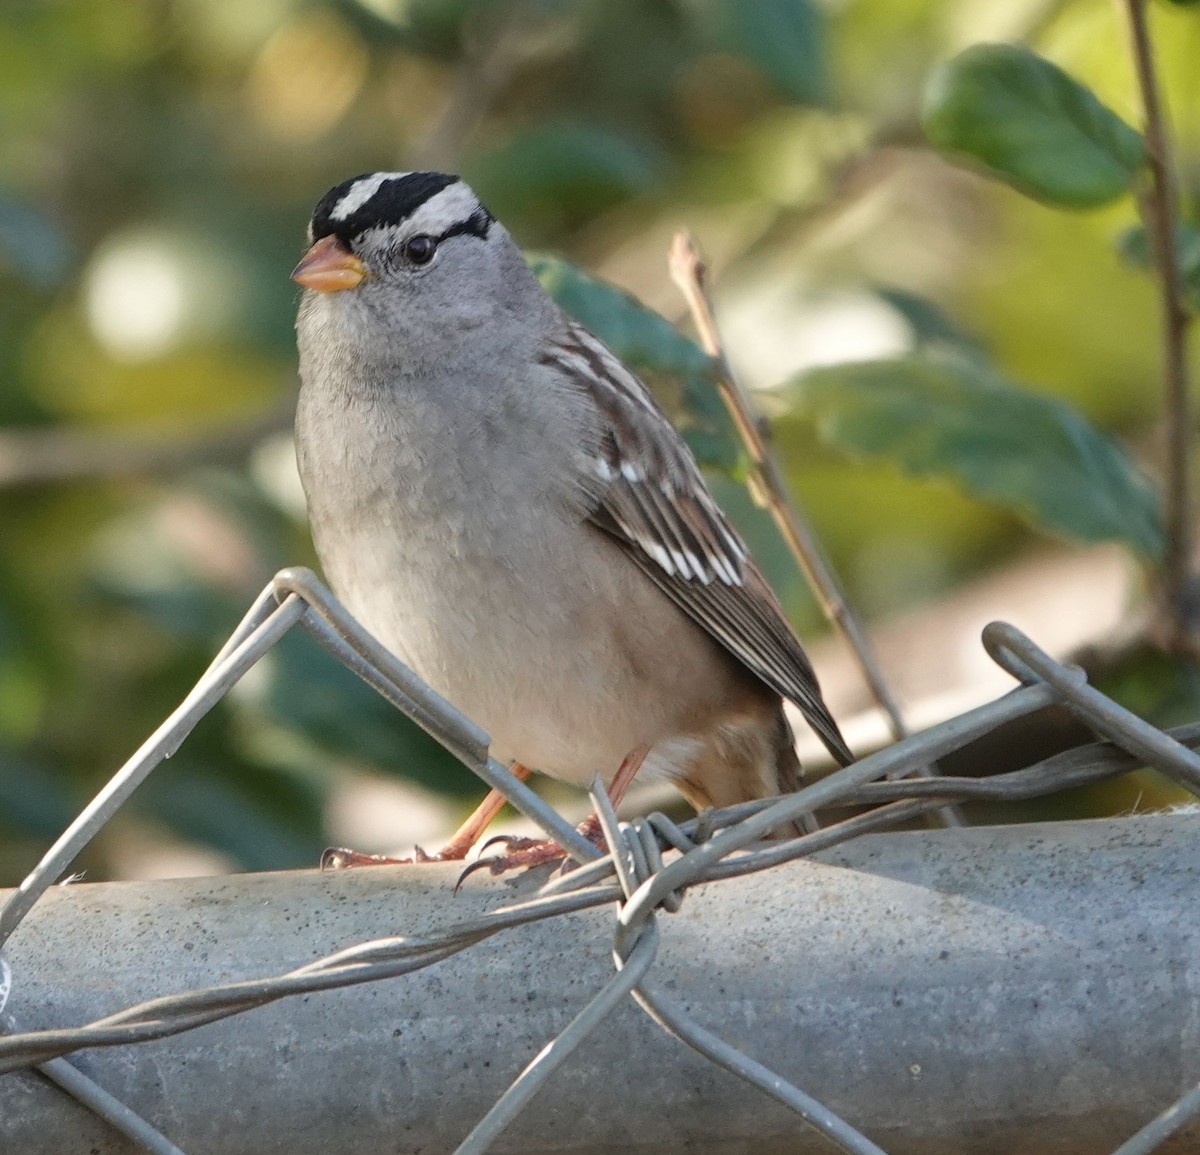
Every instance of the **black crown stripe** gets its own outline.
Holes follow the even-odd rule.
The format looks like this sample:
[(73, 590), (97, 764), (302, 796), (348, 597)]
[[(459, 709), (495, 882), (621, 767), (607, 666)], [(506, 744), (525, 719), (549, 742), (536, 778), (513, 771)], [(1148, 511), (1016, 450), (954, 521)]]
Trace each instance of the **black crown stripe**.
[(314, 241), (331, 234), (346, 242), (373, 227), (399, 225), (429, 199), (460, 179), (455, 175), (437, 172), (414, 172), (401, 178), (384, 181), (373, 195), (344, 219), (334, 220), (331, 215), (357, 182), (375, 174), (365, 173), (351, 178), (334, 187), (319, 202), (313, 214), (311, 228)]

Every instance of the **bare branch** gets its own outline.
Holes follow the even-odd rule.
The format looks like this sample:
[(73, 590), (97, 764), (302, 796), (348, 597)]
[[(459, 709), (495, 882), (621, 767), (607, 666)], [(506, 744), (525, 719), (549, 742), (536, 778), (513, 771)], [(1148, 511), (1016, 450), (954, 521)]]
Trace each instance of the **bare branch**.
[(458, 168), (465, 146), (521, 66), (547, 49), (545, 31), (550, 22), (532, 4), (515, 3), (479, 13), (476, 26), (470, 26), (465, 56), (455, 71), (442, 109), (407, 153), (404, 163), (412, 167), (453, 171)]
[(1176, 193), (1172, 159), (1147, 25), (1145, 0), (1121, 0), (1128, 21), (1133, 59), (1144, 110), (1144, 129), (1149, 180), (1138, 200), (1158, 275), (1162, 321), (1164, 373), (1164, 417), (1166, 436), (1165, 489), (1166, 546), (1160, 576), (1160, 598), (1168, 646), (1175, 651), (1192, 652), (1189, 590), (1193, 545), (1190, 451), (1193, 428), (1186, 350), (1189, 317), (1182, 298), (1182, 287), (1174, 240)]
[[(722, 346), (706, 284), (707, 272), (693, 239), (684, 231), (677, 232), (670, 256), (670, 271), (689, 307), (703, 347), (716, 361), (719, 368), (718, 389), (753, 462), (752, 491), (770, 513), (802, 570), (825, 615), (848, 642), (872, 694), (888, 718), (893, 737), (898, 740), (909, 734), (900, 711), (888, 688), (871, 647), (836, 578), (821, 551), (810, 525), (788, 494), (785, 481), (766, 443), (766, 431), (753, 415), (748, 399), (734, 375)], [(948, 808), (943, 817), (947, 825), (961, 825), (961, 819)]]
[(0, 488), (83, 480), (91, 478), (161, 474), (204, 463), (231, 461), (241, 458), (267, 436), (290, 428), (293, 407), (289, 407), (212, 431), (186, 437), (176, 435), (126, 434), (52, 427), (0, 431)]

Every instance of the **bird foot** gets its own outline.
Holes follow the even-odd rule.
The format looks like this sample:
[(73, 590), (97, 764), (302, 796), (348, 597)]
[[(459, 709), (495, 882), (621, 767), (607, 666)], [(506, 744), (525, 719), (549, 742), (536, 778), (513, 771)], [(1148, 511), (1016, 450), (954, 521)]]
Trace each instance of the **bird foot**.
[(497, 843), (505, 843), (506, 854), (479, 858), (464, 869), (456, 883), (456, 891), (470, 875), (485, 869), (494, 877), (515, 869), (530, 868), (550, 863), (561, 863), (565, 866), (568, 860), (566, 852), (555, 841), (520, 837), (510, 837), (501, 835), (491, 839), (483, 846), (484, 850)]
[[(499, 835), (488, 840), (481, 848), (481, 854), (493, 845), (504, 844), (507, 853), (489, 857), (480, 857), (463, 871), (456, 884), (456, 891), (471, 874), (485, 869), (495, 877), (514, 869), (527, 869), (546, 864), (560, 863), (563, 872), (572, 868), (574, 862), (558, 843), (544, 839)], [(604, 850), (604, 840), (599, 821), (594, 814), (590, 814), (577, 827), (577, 832), (600, 849)]]
[(452, 841), (440, 851), (430, 854), (419, 846), (415, 846), (413, 855), (401, 858), (364, 853), (341, 847), (330, 847), (323, 852), (319, 868), (324, 871), (338, 870), (368, 866), (393, 865), (407, 865), (459, 861), (464, 858), (470, 847)]
[[(485, 868), (495, 877), (514, 869), (527, 869), (550, 863), (561, 863), (564, 871), (574, 862), (557, 843), (550, 840), (515, 836), (497, 835), (483, 844), (481, 854), (493, 845), (504, 844), (507, 853), (490, 857), (480, 857), (463, 871), (456, 884), (456, 891), (469, 875)], [(385, 865), (415, 865), (464, 860), (473, 843), (473, 836), (454, 837), (441, 851), (430, 854), (417, 845), (412, 856), (396, 857), (365, 853), (342, 847), (330, 847), (321, 856), (320, 870), (327, 871)], [(595, 814), (590, 814), (577, 826), (577, 831), (600, 849), (604, 850), (604, 840), (599, 821)]]

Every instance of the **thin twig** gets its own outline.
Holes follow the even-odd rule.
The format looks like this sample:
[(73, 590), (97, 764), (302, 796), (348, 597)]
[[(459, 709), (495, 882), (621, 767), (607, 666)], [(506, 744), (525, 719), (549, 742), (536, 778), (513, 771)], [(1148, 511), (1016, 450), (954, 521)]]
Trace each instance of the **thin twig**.
[(813, 531), (788, 494), (784, 480), (765, 442), (764, 431), (751, 411), (750, 404), (731, 369), (718, 334), (706, 284), (707, 270), (690, 235), (682, 230), (676, 234), (670, 257), (671, 274), (687, 303), (705, 351), (718, 363), (718, 389), (754, 465), (754, 496), (768, 508), (819, 601), (823, 613), (851, 645), (872, 693), (887, 715), (894, 739), (904, 738), (909, 732), (886, 685), (871, 647), (816, 542)]
[(1149, 179), (1138, 200), (1158, 274), (1162, 321), (1164, 389), (1164, 417), (1166, 430), (1165, 497), (1166, 542), (1160, 577), (1160, 595), (1166, 622), (1168, 644), (1173, 650), (1192, 652), (1188, 594), (1193, 546), (1191, 481), (1189, 456), (1193, 429), (1186, 354), (1186, 342), (1189, 317), (1182, 298), (1182, 287), (1175, 246), (1175, 181), (1162, 101), (1155, 72), (1146, 16), (1146, 0), (1120, 0), (1128, 20), (1134, 64), (1143, 104), (1145, 141)]
[(290, 427), (294, 405), (229, 426), (183, 438), (176, 434), (166, 435), (89, 431), (61, 427), (14, 429), (0, 431), (0, 488), (120, 476), (143, 476), (172, 473), (194, 465), (240, 460), (265, 438)]
[[(893, 738), (899, 740), (910, 734), (901, 713), (886, 684), (874, 652), (820, 548), (810, 525), (788, 494), (786, 484), (765, 440), (764, 430), (754, 416), (748, 400), (729, 364), (717, 328), (707, 286), (707, 270), (693, 240), (685, 230), (676, 233), (670, 256), (671, 275), (686, 300), (703, 347), (718, 365), (718, 389), (753, 463), (752, 492), (768, 510), (802, 570), (825, 615), (847, 641), (873, 697), (885, 713)], [(947, 826), (963, 825), (961, 817), (949, 807), (942, 817)], [(930, 767), (923, 774), (935, 774)]]
[(404, 163), (416, 168), (456, 170), (468, 141), (485, 118), (518, 69), (530, 56), (528, 39), (537, 26), (538, 17), (528, 4), (515, 4), (481, 13), (482, 26), (468, 28), (469, 37), (465, 56), (456, 69), (443, 107), (412, 147), (406, 150)]
[(909, 146), (924, 140), (918, 129), (910, 133), (905, 129), (874, 140), (859, 151), (836, 162), (829, 173), (827, 187), (818, 198), (798, 205), (775, 206), (758, 230), (725, 264), (727, 274), (750, 267), (770, 256), (805, 245), (833, 227), (896, 173), (908, 154)]

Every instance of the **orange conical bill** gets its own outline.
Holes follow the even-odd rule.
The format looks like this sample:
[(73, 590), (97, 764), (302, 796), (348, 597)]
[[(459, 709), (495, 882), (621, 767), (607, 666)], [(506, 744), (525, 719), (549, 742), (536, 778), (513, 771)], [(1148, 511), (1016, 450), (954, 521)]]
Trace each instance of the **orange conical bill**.
[(324, 292), (333, 292), (356, 287), (364, 278), (366, 270), (362, 261), (348, 250), (336, 236), (328, 235), (316, 241), (291, 273), (291, 278), (304, 287)]

